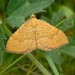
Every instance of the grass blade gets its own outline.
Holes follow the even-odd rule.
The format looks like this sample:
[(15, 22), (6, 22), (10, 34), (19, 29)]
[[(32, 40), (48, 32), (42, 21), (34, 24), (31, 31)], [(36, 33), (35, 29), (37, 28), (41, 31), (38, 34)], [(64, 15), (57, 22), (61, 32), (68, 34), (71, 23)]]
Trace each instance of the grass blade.
[(8, 66), (3, 70), (2, 71), (1, 73), (0, 71), (0, 75), (2, 74), (8, 69), (12, 66), (23, 58), (26, 54), (25, 54), (21, 56)]
[(54, 27), (57, 27), (61, 25), (61, 24), (69, 18), (71, 18), (71, 17), (73, 14), (72, 15), (66, 18), (60, 22)]
[(45, 57), (49, 64), (52, 70), (55, 75), (59, 75), (59, 73), (51, 57), (50, 58), (50, 54), (46, 53), (45, 52)]
[(41, 63), (35, 58), (32, 54), (28, 53), (27, 56), (39, 69), (44, 75), (51, 75)]

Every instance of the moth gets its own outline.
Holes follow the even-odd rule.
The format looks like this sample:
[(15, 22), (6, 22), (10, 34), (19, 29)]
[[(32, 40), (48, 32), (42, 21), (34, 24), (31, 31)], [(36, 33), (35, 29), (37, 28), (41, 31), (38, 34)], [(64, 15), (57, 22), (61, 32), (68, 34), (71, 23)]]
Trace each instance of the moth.
[(6, 47), (6, 51), (9, 52), (13, 53), (22, 54), (27, 52), (31, 52), (37, 48), (45, 51), (51, 51), (57, 48), (61, 48), (60, 47), (69, 43), (66, 35), (65, 34), (65, 33), (58, 29), (48, 23), (42, 20), (38, 19), (37, 19), (35, 15), (32, 15), (28, 21), (21, 25), (22, 26), (18, 28), (20, 29), (16, 29), (18, 30), (16, 31), (12, 34), (7, 42)]

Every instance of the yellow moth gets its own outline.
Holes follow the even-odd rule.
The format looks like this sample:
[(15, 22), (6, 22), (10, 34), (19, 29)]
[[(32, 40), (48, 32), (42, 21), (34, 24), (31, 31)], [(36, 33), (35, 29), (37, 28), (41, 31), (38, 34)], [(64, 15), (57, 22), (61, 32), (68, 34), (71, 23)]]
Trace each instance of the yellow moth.
[(68, 44), (68, 40), (66, 35), (60, 30), (56, 28), (48, 23), (42, 20), (38, 19), (37, 19), (35, 15), (32, 15), (30, 19), (26, 22), (15, 32), (14, 32), (7, 42), (6, 47), (7, 52), (15, 53), (20, 54), (27, 53), (25, 52), (30, 52), (36, 49), (36, 48), (46, 51), (50, 51), (54, 49), (58, 48), (64, 45)]

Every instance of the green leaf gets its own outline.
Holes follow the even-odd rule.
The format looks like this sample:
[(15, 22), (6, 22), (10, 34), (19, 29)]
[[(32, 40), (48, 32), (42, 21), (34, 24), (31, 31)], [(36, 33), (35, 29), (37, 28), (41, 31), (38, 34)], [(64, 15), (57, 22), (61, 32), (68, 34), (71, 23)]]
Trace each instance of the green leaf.
[(5, 48), (4, 40), (0, 39), (0, 51), (4, 50)]
[[(45, 8), (49, 6), (53, 2), (53, 0), (39, 0), (39, 1), (38, 0), (34, 0), (34, 2), (33, 3), (31, 3), (33, 0), (31, 0), (31, 2), (27, 1), (23, 4), (20, 7), (13, 11), (12, 13), (12, 15), (22, 15), (22, 16), (26, 17), (32, 14), (32, 13), (36, 13), (42, 11)], [(13, 5), (15, 5), (13, 4)], [(17, 1), (17, 0), (16, 0)], [(38, 1), (38, 2), (37, 1)], [(17, 3), (17, 2), (16, 2)], [(11, 9), (12, 9), (12, 8)]]
[(75, 57), (75, 46), (66, 46), (61, 49), (62, 53)]
[(47, 17), (43, 15), (41, 17), (42, 21), (43, 20), (49, 23), (50, 23), (50, 19)]
[[(4, 49), (5, 47), (4, 43), (4, 39), (6, 39), (6, 38), (3, 31), (2, 26), (0, 23), (0, 51)], [(3, 22), (1, 21), (0, 21), (1, 23)]]
[(62, 65), (63, 61), (63, 58), (60, 57), (60, 55), (59, 51), (53, 51), (49, 52), (49, 53), (53, 60), (57, 65)]
[(73, 16), (71, 16), (71, 17), (65, 20), (62, 24), (63, 25), (58, 26), (59, 29), (63, 31), (66, 31), (74, 26), (73, 23)]
[(73, 10), (66, 6), (62, 5), (61, 7), (60, 5), (60, 10), (61, 8), (64, 12), (66, 17), (67, 16), (68, 17), (73, 14)]
[(10, 15), (17, 9), (23, 5), (26, 1), (27, 0), (9, 0), (9, 2), (7, 8), (7, 14)]
[(65, 15), (64, 16), (64, 11), (60, 10), (60, 11), (56, 13), (54, 12), (52, 15), (50, 23), (55, 26), (56, 25), (63, 20)]
[[(32, 14), (32, 13), (38, 13), (38, 12), (42, 12), (44, 8), (44, 9), (47, 8), (53, 2), (53, 0), (31, 0), (31, 1), (29, 1), (28, 0), (20, 4), (20, 6), (17, 4), (17, 0), (13, 4), (12, 1), (10, 0), (11, 2), (9, 2), (9, 4), (8, 4), (8, 8), (9, 9), (8, 12), (10, 12), (8, 13), (9, 14), (9, 13), (13, 13), (7, 19), (9, 24), (10, 23), (13, 28), (13, 24), (12, 23), (15, 23), (14, 26), (18, 26), (19, 27), (17, 23), (15, 23), (15, 20), (16, 18), (15, 18), (12, 20), (12, 18), (14, 15), (20, 15), (20, 16), (23, 16), (25, 18)], [(14, 4), (16, 5), (17, 4), (17, 8), (14, 7)], [(9, 22), (9, 20), (12, 20), (12, 22), (11, 23)], [(20, 19), (16, 21), (19, 22)], [(18, 24), (21, 25), (22, 23)], [(13, 10), (11, 10), (13, 8)], [(11, 5), (9, 6), (9, 5)], [(11, 6), (11, 8), (10, 7)], [(15, 4), (16, 3), (16, 4)], [(18, 6), (19, 6), (19, 7)], [(10, 8), (10, 9), (9, 8)], [(12, 12), (11, 11), (12, 11)], [(18, 18), (18, 17), (17, 17)], [(20, 17), (19, 17), (20, 18)], [(16, 24), (17, 24), (17, 25)]]
[(2, 20), (0, 18), (0, 40), (3, 39), (5, 39), (6, 38), (3, 31), (2, 26)]
[(60, 55), (61, 53), (57, 48), (55, 51), (51, 51), (45, 52), (40, 50), (36, 50), (37, 54), (41, 57), (44, 58), (45, 53), (49, 55), (49, 57), (50, 55), (52, 59), (55, 64), (60, 65), (63, 63), (63, 59)]
[(75, 46), (75, 40), (71, 35), (69, 38), (68, 36), (69, 44), (67, 45), (74, 46)]
[[(53, 13), (51, 20), (51, 22), (50, 23), (55, 26), (56, 25), (60, 23), (62, 21), (64, 22), (62, 23), (58, 26), (59, 29), (63, 31), (67, 31), (69, 29), (73, 27), (73, 14), (69, 15), (71, 16), (65, 16), (67, 15), (63, 12), (65, 11), (60, 10), (62, 11), (60, 11), (57, 13)], [(66, 18), (65, 19), (65, 17), (66, 17)]]
[(7, 18), (8, 21), (10, 25), (14, 28), (14, 27), (18, 27), (25, 22), (25, 18), (23, 16), (19, 15), (12, 15), (14, 16), (10, 16), (10, 18)]
[(5, 36), (3, 32), (2, 28), (0, 28), (0, 39), (5, 39)]

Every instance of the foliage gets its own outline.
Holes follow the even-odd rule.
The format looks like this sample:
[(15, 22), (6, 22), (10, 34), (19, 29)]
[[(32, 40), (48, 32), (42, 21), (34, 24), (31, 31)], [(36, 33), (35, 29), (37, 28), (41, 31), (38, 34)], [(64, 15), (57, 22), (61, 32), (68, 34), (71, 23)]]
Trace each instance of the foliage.
[[(72, 13), (75, 11), (74, 6), (75, 8), (75, 4), (73, 4), (75, 1), (73, 0), (55, 0), (57, 1), (51, 0), (0, 0), (0, 19), (1, 17), (0, 24), (0, 57), (0, 62), (2, 65), (0, 67), (0, 75), (32, 75), (30, 74), (35, 75), (75, 75), (75, 67), (74, 69), (75, 63), (75, 14)], [(5, 46), (8, 39), (16, 29), (22, 25), (25, 21), (29, 19), (29, 16), (32, 14), (36, 14), (37, 17), (46, 21), (53, 25), (59, 29), (60, 29), (64, 32), (65, 32), (69, 40), (69, 44), (53, 51), (46, 52), (44, 51), (37, 50), (37, 49), (31, 53), (20, 55), (8, 53), (3, 50), (5, 50)], [(70, 57), (70, 59), (67, 58)], [(2, 61), (3, 59), (3, 63)]]

